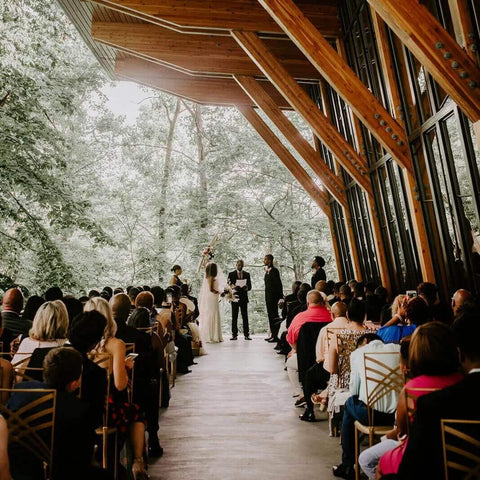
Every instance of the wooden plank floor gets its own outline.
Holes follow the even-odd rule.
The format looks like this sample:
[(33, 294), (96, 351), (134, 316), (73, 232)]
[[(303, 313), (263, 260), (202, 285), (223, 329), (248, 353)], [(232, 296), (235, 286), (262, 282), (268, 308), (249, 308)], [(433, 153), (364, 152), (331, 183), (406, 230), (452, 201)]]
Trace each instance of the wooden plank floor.
[[(286, 373), (283, 369), (283, 357), (276, 355), (271, 346), (259, 336), (254, 336), (254, 340), (249, 342), (240, 337), (237, 342), (229, 341), (227, 336), (223, 343), (207, 345), (208, 355), (197, 358), (198, 364), (191, 367), (192, 373), (178, 377), (176, 386), (172, 390), (172, 397), (169, 408), (161, 411), (159, 436), (165, 452), (163, 457), (150, 465), (149, 472), (153, 480), (216, 480), (311, 479), (332, 479), (331, 466), (340, 462), (341, 452), (338, 439), (329, 437), (327, 424), (325, 420), (311, 424), (299, 421), (298, 416), (303, 410), (295, 407)], [(317, 414), (317, 418), (325, 418), (325, 414)]]

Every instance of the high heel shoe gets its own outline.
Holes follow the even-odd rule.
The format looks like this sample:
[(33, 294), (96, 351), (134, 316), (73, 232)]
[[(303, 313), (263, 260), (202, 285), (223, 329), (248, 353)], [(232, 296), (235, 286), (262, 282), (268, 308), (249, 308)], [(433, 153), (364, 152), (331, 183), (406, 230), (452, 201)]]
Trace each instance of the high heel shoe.
[(327, 405), (328, 399), (324, 397), (319, 394), (312, 394), (311, 399), (313, 404), (319, 405), (319, 410), (323, 412), (327, 409)]

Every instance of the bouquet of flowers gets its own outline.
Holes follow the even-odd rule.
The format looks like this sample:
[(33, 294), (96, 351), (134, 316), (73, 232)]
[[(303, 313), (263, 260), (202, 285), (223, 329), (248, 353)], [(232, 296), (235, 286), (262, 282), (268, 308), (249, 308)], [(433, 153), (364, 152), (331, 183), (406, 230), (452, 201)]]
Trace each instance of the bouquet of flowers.
[(238, 294), (235, 290), (235, 286), (233, 286), (229, 284), (227, 284), (224, 289), (222, 296), (224, 298), (228, 301), (231, 302), (238, 302), (239, 300)]

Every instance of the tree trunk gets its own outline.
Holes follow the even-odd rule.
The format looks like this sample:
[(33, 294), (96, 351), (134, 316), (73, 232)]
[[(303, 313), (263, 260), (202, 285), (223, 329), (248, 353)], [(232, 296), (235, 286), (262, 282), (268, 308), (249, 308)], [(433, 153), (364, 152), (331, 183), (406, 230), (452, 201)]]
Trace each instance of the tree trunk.
[(158, 263), (158, 281), (162, 282), (167, 267), (166, 262), (166, 235), (165, 235), (167, 223), (166, 213), (167, 197), (167, 191), (170, 179), (172, 158), (172, 151), (176, 124), (180, 113), (181, 101), (177, 98), (172, 117), (168, 109), (168, 105), (164, 104), (169, 124), (169, 128), (166, 145), (162, 175), (160, 181), (159, 204), (157, 215)]
[(208, 225), (208, 185), (205, 161), (206, 161), (205, 150), (203, 140), (204, 135), (202, 114), (200, 105), (195, 104), (195, 122), (197, 131), (196, 140), (197, 147), (198, 169), (199, 199), (200, 215), (199, 219), (201, 229), (206, 229)]

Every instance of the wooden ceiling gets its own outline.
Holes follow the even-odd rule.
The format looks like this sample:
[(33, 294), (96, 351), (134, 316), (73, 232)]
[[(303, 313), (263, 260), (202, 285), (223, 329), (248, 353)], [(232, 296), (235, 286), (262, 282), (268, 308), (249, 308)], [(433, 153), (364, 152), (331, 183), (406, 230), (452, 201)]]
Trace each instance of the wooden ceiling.
[[(283, 33), (281, 29), (260, 4), (254, 0), (58, 0), (102, 65), (112, 78), (127, 79), (203, 104), (255, 106), (253, 102), (234, 79), (234, 75), (247, 75), (262, 80), (261, 84), (280, 108), (290, 108), (288, 104), (234, 39), (230, 32), (237, 30), (256, 32), (280, 61), (285, 70), (305, 88), (310, 84), (318, 82), (320, 75), (302, 53)], [(330, 39), (334, 39), (341, 34), (337, 0), (297, 0), (297, 4), (323, 35)]]

